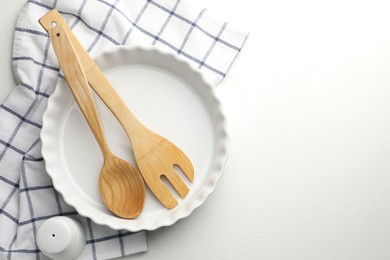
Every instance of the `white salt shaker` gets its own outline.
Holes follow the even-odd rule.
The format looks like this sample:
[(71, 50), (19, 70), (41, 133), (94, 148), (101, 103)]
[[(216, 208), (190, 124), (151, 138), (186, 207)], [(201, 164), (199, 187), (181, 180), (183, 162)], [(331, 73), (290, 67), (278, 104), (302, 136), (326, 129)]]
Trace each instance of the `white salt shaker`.
[(43, 254), (52, 259), (59, 260), (68, 260), (77, 258), (81, 253), (85, 247), (86, 243), (85, 232), (83, 226), (77, 221), (69, 217), (57, 216), (49, 219), (42, 223), (38, 230), (36, 240), (39, 248)]

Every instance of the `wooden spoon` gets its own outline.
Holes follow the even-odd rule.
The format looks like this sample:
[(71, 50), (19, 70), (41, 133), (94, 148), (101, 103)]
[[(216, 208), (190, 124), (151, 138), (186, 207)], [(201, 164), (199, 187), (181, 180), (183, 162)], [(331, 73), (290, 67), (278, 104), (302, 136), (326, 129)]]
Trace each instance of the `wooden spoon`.
[(134, 218), (138, 216), (143, 209), (145, 201), (145, 185), (141, 175), (138, 170), (129, 163), (112, 154), (105, 139), (91, 90), (77, 55), (74, 50), (73, 46), (66, 32), (62, 26), (53, 24), (53, 27), (48, 30), (51, 41), (62, 70), (75, 99), (88, 123), (96, 139), (104, 157), (104, 162), (99, 179), (99, 185), (100, 193), (105, 204), (113, 213), (122, 218)]
[(61, 25), (66, 32), (71, 42), (73, 47), (77, 52), (77, 56), (83, 67), (87, 80), (91, 87), (111, 111), (123, 127), (127, 134), (131, 142), (137, 164), (145, 181), (150, 189), (156, 197), (166, 208), (171, 209), (178, 205), (178, 202), (168, 189), (163, 181), (162, 177), (166, 178), (182, 198), (185, 198), (189, 191), (189, 189), (174, 169), (176, 165), (192, 183), (194, 179), (194, 169), (191, 162), (181, 149), (165, 138), (155, 133), (147, 128), (134, 116), (99, 68), (78, 40), (57, 10), (53, 9), (39, 20), (44, 29), (48, 31), (52, 24)]

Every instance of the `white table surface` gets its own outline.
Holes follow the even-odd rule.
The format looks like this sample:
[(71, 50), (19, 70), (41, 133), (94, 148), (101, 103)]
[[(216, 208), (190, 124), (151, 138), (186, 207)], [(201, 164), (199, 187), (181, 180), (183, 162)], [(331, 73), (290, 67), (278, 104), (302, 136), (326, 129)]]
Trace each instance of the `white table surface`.
[[(227, 111), (230, 135), (230, 154), (225, 173), (214, 192), (202, 207), (173, 226), (149, 233), (149, 252), (129, 257), (125, 259), (310, 259), (390, 259), (390, 2), (383, 0), (341, 0), (319, 1), (301, 0), (251, 1), (198, 0), (199, 5), (208, 6), (211, 11), (219, 10), (219, 15), (251, 32), (243, 50), (224, 81), (218, 88)], [(0, 12), (0, 28), (2, 36), (0, 43), (0, 100), (4, 99), (15, 84), (11, 70), (11, 54), (14, 26), (18, 11), (25, 0), (2, 1)]]

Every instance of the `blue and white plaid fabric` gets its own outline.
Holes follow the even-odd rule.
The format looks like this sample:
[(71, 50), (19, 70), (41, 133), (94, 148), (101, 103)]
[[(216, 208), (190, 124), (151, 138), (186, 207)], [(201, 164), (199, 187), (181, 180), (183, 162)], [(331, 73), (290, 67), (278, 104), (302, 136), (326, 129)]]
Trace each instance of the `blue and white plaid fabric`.
[(15, 30), (13, 58), (12, 63), (17, 86), (0, 107), (0, 259), (44, 259), (37, 247), (35, 237), (38, 228), (43, 221), (57, 215), (75, 217), (84, 224), (87, 235), (87, 247), (79, 258), (86, 259), (108, 259), (148, 250), (145, 232), (132, 233), (124, 231), (116, 231), (95, 224), (89, 220), (78, 215), (76, 211), (65, 203), (60, 194), (55, 191), (45, 169), (41, 151), (40, 131), (42, 127), (42, 118), (49, 96), (53, 92), (60, 75), (59, 67), (47, 34), (38, 23), (38, 19), (53, 8), (58, 9), (87, 50), (93, 54), (116, 45), (128, 45), (132, 44), (153, 45), (169, 50), (187, 58), (201, 70), (209, 81), (216, 85), (223, 79), (235, 57), (240, 51), (247, 35), (233, 28), (227, 23), (216, 21), (207, 15), (206, 9), (193, 8), (179, 0), (29, 0), (20, 12)]

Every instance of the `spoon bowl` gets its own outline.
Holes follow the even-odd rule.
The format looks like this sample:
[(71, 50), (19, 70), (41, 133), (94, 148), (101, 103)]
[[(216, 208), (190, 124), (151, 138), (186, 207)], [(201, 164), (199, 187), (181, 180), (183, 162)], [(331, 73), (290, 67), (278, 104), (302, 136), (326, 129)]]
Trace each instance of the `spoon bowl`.
[(145, 187), (142, 178), (135, 178), (131, 176), (140, 176), (137, 170), (129, 163), (112, 154), (106, 154), (104, 162), (99, 179), (99, 188), (102, 199), (107, 207), (118, 216), (124, 218), (133, 218), (139, 215), (143, 209), (145, 198)]

